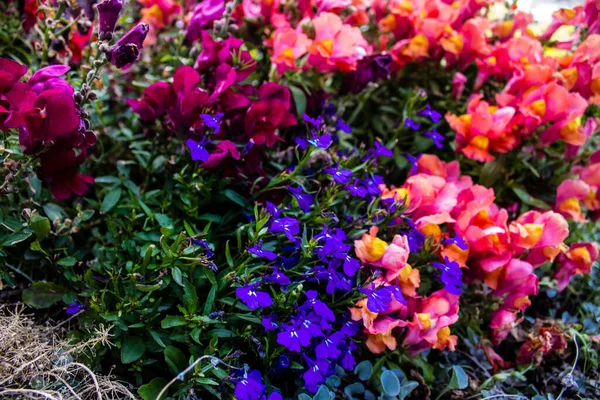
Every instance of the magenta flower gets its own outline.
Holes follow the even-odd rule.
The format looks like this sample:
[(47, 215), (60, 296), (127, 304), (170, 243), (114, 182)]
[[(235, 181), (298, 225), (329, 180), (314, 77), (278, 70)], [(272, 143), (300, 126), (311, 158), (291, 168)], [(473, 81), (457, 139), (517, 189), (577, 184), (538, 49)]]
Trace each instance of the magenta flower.
[(228, 156), (235, 160), (239, 160), (241, 156), (234, 143), (228, 140), (223, 140), (216, 145), (216, 149), (211, 153), (209, 157), (200, 167), (207, 168), (215, 168), (225, 160)]
[(122, 0), (105, 0), (98, 4), (97, 3), (98, 15), (99, 13), (98, 22), (99, 26), (98, 35), (100, 40), (110, 40), (123, 5)]
[(116, 44), (109, 49), (107, 53), (108, 60), (119, 69), (127, 67), (134, 63), (138, 58), (144, 42), (149, 30), (148, 24), (144, 23), (140, 23), (131, 29), (122, 37), (118, 40)]
[(154, 121), (159, 117), (165, 114), (169, 108), (173, 106), (177, 98), (175, 93), (171, 85), (165, 82), (155, 82), (144, 90), (144, 95), (141, 100), (128, 98), (126, 100), (135, 113), (137, 113), (142, 121)]
[(225, 10), (225, 0), (205, 0), (196, 5), (192, 11), (192, 14), (186, 34), (186, 39), (192, 42), (198, 40), (202, 36), (203, 30), (211, 27), (214, 21), (222, 17)]
[(296, 124), (296, 119), (290, 111), (291, 103), (291, 96), (288, 88), (271, 82), (266, 82), (258, 90), (258, 100), (251, 105), (246, 113), (245, 122), (246, 131), (250, 137), (252, 142), (256, 144), (265, 144), (271, 148), (278, 141), (284, 141), (276, 133), (277, 129), (292, 126)]
[(27, 72), (27, 67), (9, 59), (4, 58), (0, 58), (0, 94), (5, 93), (12, 89), (13, 85)]

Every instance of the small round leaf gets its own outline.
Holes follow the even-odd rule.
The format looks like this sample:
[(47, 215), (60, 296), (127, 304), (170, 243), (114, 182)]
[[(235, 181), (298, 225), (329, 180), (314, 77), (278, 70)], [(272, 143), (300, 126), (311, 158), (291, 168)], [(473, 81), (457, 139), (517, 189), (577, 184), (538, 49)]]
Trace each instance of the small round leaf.
[(384, 391), (386, 395), (393, 396), (397, 396), (400, 392), (400, 382), (398, 378), (394, 372), (390, 370), (387, 370), (382, 373), (380, 380)]

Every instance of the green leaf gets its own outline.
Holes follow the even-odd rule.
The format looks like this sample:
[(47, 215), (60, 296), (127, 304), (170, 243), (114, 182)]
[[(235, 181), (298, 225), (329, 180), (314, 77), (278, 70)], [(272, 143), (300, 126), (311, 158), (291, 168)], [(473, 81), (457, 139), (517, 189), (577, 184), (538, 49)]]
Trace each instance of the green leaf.
[(62, 259), (57, 262), (58, 265), (70, 267), (73, 266), (77, 263), (77, 259), (73, 257), (67, 257)]
[(204, 305), (203, 314), (206, 315), (210, 314), (212, 311), (217, 289), (217, 285), (213, 285), (210, 290)]
[(226, 189), (223, 193), (225, 196), (243, 208), (245, 208), (247, 204), (245, 198), (236, 192), (230, 189)]
[(188, 280), (184, 280), (184, 289), (183, 302), (186, 309), (191, 316), (196, 313), (198, 306), (198, 296), (195, 287)]
[(160, 289), (160, 288), (162, 285), (162, 283), (158, 283), (153, 285), (141, 284), (136, 283), (135, 285), (136, 289), (142, 292), (146, 292), (145, 293), (154, 291)]
[(400, 382), (398, 378), (394, 373), (394, 372), (390, 370), (385, 370), (381, 375), (380, 380), (383, 389), (386, 394), (393, 397), (399, 394), (401, 389)]
[(448, 386), (449, 389), (465, 389), (468, 385), (469, 381), (466, 373), (462, 367), (457, 365), (452, 367), (452, 377), (450, 382)]
[(57, 219), (60, 221), (63, 218), (67, 217), (68, 215), (63, 208), (55, 204), (51, 203), (46, 203), (43, 207), (45, 213), (48, 218), (53, 222)]
[[(138, 393), (143, 400), (157, 400), (157, 396), (159, 395), (161, 391), (168, 383), (167, 379), (161, 378), (155, 378), (147, 384), (142, 385), (138, 390)], [(159, 400), (163, 400), (167, 397), (165, 396)]]
[(226, 242), (225, 252), (226, 260), (229, 267), (233, 268), (234, 266), (234, 262), (230, 252), (229, 241)]
[(141, 358), (146, 350), (146, 346), (144, 341), (140, 337), (134, 336), (129, 336), (123, 340), (121, 347), (121, 360), (123, 364), (131, 363)]
[(158, 333), (154, 330), (149, 330), (149, 332), (150, 334), (157, 344), (159, 344), (162, 348), (166, 347), (165, 343), (163, 342)]
[(354, 370), (354, 373), (358, 376), (360, 380), (364, 381), (368, 380), (371, 376), (373, 371), (373, 366), (371, 362), (367, 360), (364, 360), (357, 364)]
[(159, 213), (154, 213), (155, 217), (160, 226), (165, 227), (172, 226), (172, 220), (167, 215)]
[(100, 213), (106, 213), (112, 209), (116, 205), (120, 199), (122, 190), (119, 186), (115, 188), (111, 189), (103, 200), (100, 209)]
[(50, 282), (38, 281), (40, 282), (35, 282), (28, 288), (22, 292), (22, 299), (24, 303), (35, 308), (47, 308), (62, 300), (63, 295), (65, 294), (66, 290), (60, 286)]
[(299, 88), (295, 86), (290, 86), (289, 88), (292, 94), (296, 108), (298, 118), (301, 118), (306, 111), (307, 101), (305, 93)]
[(12, 246), (22, 242), (26, 240), (31, 236), (33, 235), (33, 232), (32, 232), (28, 230), (25, 230), (18, 232), (7, 236), (5, 240), (2, 244), (4, 246)]
[(531, 206), (547, 210), (552, 209), (548, 204), (541, 200), (529, 195), (525, 189), (519, 186), (512, 186), (511, 188), (517, 197), (524, 203)]
[(29, 225), (34, 232), (38, 240), (45, 238), (51, 229), (51, 225), (49, 219), (36, 214), (33, 216)]
[(173, 279), (178, 285), (183, 287), (184, 286), (182, 277), (182, 273), (180, 269), (177, 267), (173, 267), (171, 270), (171, 272)]
[(186, 358), (183, 352), (179, 348), (170, 345), (165, 348), (164, 351), (165, 360), (170, 369), (173, 374), (177, 374), (186, 368)]
[(182, 326), (187, 324), (187, 320), (182, 316), (166, 316), (161, 322), (161, 327), (164, 329), (172, 328), (173, 327)]
[(330, 392), (326, 385), (320, 385), (318, 390), (314, 397), (313, 396), (313, 400), (328, 400), (332, 399), (334, 395), (329, 393)]

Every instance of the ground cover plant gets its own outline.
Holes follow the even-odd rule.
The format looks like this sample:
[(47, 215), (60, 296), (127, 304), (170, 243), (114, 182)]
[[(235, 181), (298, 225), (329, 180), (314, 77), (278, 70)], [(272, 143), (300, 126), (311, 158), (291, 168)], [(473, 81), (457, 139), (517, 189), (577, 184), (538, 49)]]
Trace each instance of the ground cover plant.
[(63, 399), (375, 399), (600, 399), (600, 274), (597, 267), (600, 206), (600, 3), (590, 0), (574, 8), (555, 11), (551, 24), (541, 28), (514, 4), (485, 0), (264, 0), (13, 0), (0, 3), (0, 122), (3, 175), (0, 181), (0, 398)]

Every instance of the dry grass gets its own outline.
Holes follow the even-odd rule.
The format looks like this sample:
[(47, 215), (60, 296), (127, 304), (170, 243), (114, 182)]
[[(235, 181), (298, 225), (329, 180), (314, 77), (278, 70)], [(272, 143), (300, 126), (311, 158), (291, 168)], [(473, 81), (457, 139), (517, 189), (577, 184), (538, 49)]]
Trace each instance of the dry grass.
[(122, 384), (108, 376), (97, 375), (82, 363), (77, 362), (78, 357), (86, 353), (92, 353), (97, 345), (110, 346), (109, 330), (101, 327), (92, 332), (88, 341), (72, 343), (62, 338), (60, 325), (52, 326), (41, 326), (34, 323), (30, 316), (24, 314), (22, 307), (12, 311), (0, 306), (0, 399), (92, 400), (134, 399), (138, 398)]

